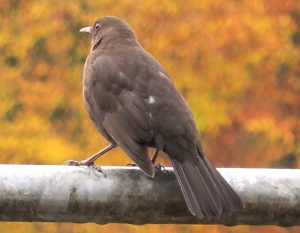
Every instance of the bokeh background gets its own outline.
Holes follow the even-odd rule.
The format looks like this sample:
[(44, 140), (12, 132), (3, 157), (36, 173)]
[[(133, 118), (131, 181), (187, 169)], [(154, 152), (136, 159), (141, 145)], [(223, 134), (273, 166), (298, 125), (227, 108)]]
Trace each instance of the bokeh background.
[[(85, 111), (82, 99), (82, 72), (85, 59), (90, 49), (90, 38), (78, 32), (81, 27), (92, 25), (97, 18), (108, 15), (113, 15), (123, 18), (132, 26), (141, 44), (163, 65), (190, 106), (194, 113), (200, 136), (206, 152), (217, 167), (233, 167), (300, 168), (300, 125), (299, 120), (300, 106), (300, 3), (296, 0), (254, 0), (174, 1), (148, 0), (140, 1), (76, 0), (68, 1), (54, 0), (50, 1), (30, 0), (0, 0), (0, 68), (1, 72), (0, 93), (0, 139), (1, 163), (18, 164), (60, 164), (69, 159), (83, 160), (108, 144), (94, 128)], [(102, 226), (94, 224), (48, 223), (0, 223), (0, 232), (104, 232), (209, 232), (213, 233), (266, 232), (282, 233), (287, 232), (299, 232), (300, 228), (263, 227), (245, 226), (231, 227), (219, 226), (153, 225), (137, 226), (113, 224)], [(123, 165), (129, 163), (129, 159), (119, 148), (102, 157), (98, 162), (103, 165)], [(169, 166), (166, 157), (162, 156), (159, 161)]]

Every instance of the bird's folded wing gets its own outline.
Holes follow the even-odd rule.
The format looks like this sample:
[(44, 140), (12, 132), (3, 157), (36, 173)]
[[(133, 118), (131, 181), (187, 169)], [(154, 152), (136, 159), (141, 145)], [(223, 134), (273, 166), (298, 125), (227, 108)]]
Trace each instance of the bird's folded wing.
[(154, 170), (153, 165), (148, 155), (148, 148), (145, 143), (142, 143), (141, 140), (151, 140), (152, 135), (151, 131), (142, 129), (138, 122), (138, 118), (133, 117), (132, 114), (137, 114), (137, 110), (135, 106), (133, 106), (122, 109), (116, 112), (106, 113), (104, 122), (103, 123), (107, 131), (110, 135), (115, 141), (130, 157), (146, 174), (152, 177), (154, 176)]
[(116, 62), (109, 57), (100, 57), (95, 60), (90, 71), (90, 79), (95, 80), (91, 89), (92, 90), (91, 97), (92, 105), (97, 116), (103, 123), (103, 125), (108, 134), (113, 138), (117, 145), (121, 147), (130, 157), (144, 172), (150, 176), (154, 176), (154, 170), (153, 165), (148, 156), (147, 143), (152, 140), (153, 135), (151, 119), (148, 112), (147, 103), (145, 97), (145, 90), (139, 91), (141, 89), (143, 82), (141, 83), (135, 79), (137, 74), (136, 72), (130, 73), (126, 72), (126, 66), (121, 68)]

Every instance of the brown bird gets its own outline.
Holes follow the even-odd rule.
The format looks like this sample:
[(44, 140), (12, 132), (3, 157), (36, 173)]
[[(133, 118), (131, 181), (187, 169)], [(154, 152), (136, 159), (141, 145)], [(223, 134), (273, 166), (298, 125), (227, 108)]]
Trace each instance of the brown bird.
[[(232, 212), (243, 208), (243, 202), (237, 194), (220, 174), (208, 159), (203, 151), (192, 112), (183, 98), (179, 93), (168, 75), (161, 65), (141, 46), (129, 25), (122, 20), (116, 17), (109, 16), (98, 19), (93, 26), (84, 28), (79, 31), (92, 35), (92, 46), (91, 51), (85, 63), (83, 78), (83, 92), (85, 107), (93, 123), (97, 129), (111, 144), (87, 160), (79, 162), (73, 161), (67, 161), (67, 165), (83, 165), (95, 167), (94, 161), (108, 151), (117, 146), (121, 147), (130, 158), (150, 177), (154, 177), (154, 163), (160, 150), (164, 151), (170, 158), (186, 202), (190, 212), (200, 218), (218, 216), (226, 212)], [(156, 148), (156, 152), (151, 160), (148, 155), (148, 147)]]

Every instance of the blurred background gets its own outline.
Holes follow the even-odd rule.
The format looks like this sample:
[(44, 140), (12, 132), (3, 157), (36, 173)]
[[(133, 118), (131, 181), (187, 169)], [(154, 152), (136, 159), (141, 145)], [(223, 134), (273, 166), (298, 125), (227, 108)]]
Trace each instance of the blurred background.
[[(300, 162), (300, 68), (300, 1), (278, 0), (174, 1), (149, 0), (139, 1), (77, 0), (67, 1), (53, 0), (49, 1), (31, 0), (0, 0), (0, 68), (1, 72), (0, 93), (0, 139), (1, 163), (18, 164), (60, 164), (69, 159), (83, 160), (108, 144), (94, 128), (84, 108), (82, 97), (82, 73), (84, 62), (90, 50), (90, 38), (78, 32), (80, 28), (92, 25), (97, 18), (108, 15), (114, 15), (124, 19), (134, 30), (140, 42), (164, 67), (192, 109), (206, 153), (217, 167), (229, 167), (300, 168)], [(292, 232), (299, 232), (299, 227), (288, 228), (243, 226), (234, 227), (216, 226), (157, 225), (134, 226), (123, 224), (110, 224), (103, 226), (92, 224), (48, 223), (0, 223), (0, 232), (96, 232), (209, 232), (214, 233), (260, 232), (271, 231), (275, 233)], [(99, 159), (97, 164), (106, 165), (124, 165), (132, 161), (119, 149), (115, 149)], [(166, 157), (161, 155), (159, 162), (170, 165)]]

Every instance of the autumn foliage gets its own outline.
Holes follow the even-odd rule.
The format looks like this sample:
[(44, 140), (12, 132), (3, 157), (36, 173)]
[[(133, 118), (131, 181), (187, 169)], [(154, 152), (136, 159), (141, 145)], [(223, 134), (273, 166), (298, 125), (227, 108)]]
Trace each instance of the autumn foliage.
[[(34, 0), (21, 1), (15, 0), (0, 0), (0, 67), (1, 71), (0, 94), (0, 137), (1, 163), (24, 164), (60, 164), (69, 159), (83, 160), (108, 144), (94, 128), (85, 111), (82, 99), (82, 73), (84, 62), (90, 48), (90, 39), (78, 32), (80, 28), (91, 25), (100, 16), (113, 15), (123, 18), (132, 26), (141, 44), (163, 65), (190, 106), (194, 114), (204, 148), (210, 158), (217, 167), (265, 167), (300, 168), (300, 162), (300, 5), (298, 1), (287, 0), (219, 1), (135, 1), (131, 0), (117, 2), (105, 0), (42, 1)], [(239, 227), (229, 228), (218, 226), (201, 226), (151, 225), (139, 227), (124, 225), (98, 226), (94, 224), (14, 223), (0, 223), (0, 232), (83, 232), (253, 232), (265, 232), (267, 227)], [(98, 162), (103, 165), (123, 165), (129, 163), (129, 159), (119, 148), (100, 158)], [(298, 232), (300, 228), (285, 228), (271, 227), (272, 232)], [(167, 157), (161, 156), (161, 162), (168, 165)]]

